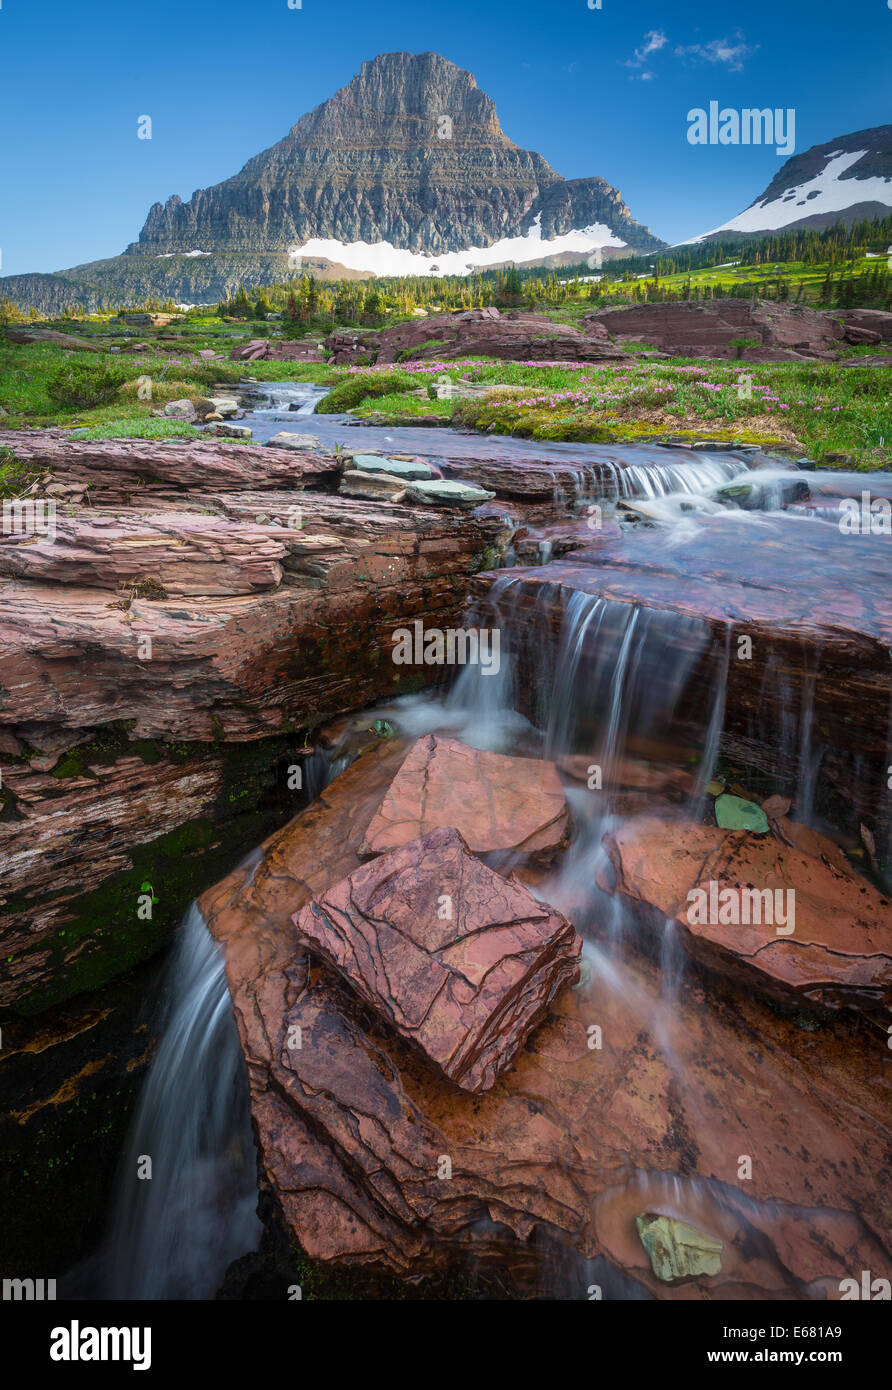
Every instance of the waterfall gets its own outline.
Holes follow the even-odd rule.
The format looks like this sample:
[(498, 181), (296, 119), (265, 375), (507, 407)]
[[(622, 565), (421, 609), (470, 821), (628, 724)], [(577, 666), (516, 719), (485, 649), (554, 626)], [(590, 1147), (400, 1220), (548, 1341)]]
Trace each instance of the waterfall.
[[(162, 1037), (139, 1099), (116, 1182), (108, 1233), (97, 1260), (101, 1297), (119, 1299), (212, 1299), (230, 1262), (257, 1246), (262, 1228), (256, 1214), (256, 1166), (244, 1062), (225, 977), (223, 958), (195, 904), (191, 906), (180, 929), (167, 976)], [(150, 1159), (151, 1178), (138, 1176)]]

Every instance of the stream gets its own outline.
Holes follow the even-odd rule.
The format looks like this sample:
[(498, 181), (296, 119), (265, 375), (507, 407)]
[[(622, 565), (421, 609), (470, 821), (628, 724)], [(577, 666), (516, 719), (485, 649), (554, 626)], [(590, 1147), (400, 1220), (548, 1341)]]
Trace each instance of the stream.
[[(447, 429), (366, 427), (346, 417), (313, 414), (325, 389), (295, 382), (251, 386), (265, 400), (244, 417), (259, 442), (285, 429), (316, 434), (321, 445), (449, 459), (570, 464), (577, 472), (577, 496), (552, 527), (577, 519), (594, 499), (621, 525), (624, 550), (609, 540), (550, 564), (504, 569), (476, 583), (467, 621), (501, 631), (503, 657), (497, 676), (468, 665), (447, 685), (377, 706), (354, 721), (385, 720), (406, 740), (434, 731), (495, 752), (554, 759), (562, 770), (575, 833), (564, 858), (535, 882), (534, 892), (569, 916), (585, 939), (582, 990), (605, 991), (652, 1033), (679, 1084), (703, 1085), (687, 1076), (685, 1035), (675, 1007), (690, 972), (671, 922), (665, 922), (655, 984), (636, 969), (628, 912), (613, 888), (603, 837), (652, 804), (657, 815), (667, 810), (654, 773), (687, 778), (670, 814), (700, 823), (715, 770), (747, 767), (756, 797), (781, 792), (792, 801), (791, 817), (853, 849), (852, 827), (833, 824), (841, 789), (864, 780), (867, 768), (892, 760), (892, 707), (872, 749), (841, 749), (827, 720), (836, 668), (824, 668), (821, 641), (797, 665), (784, 642), (771, 647), (741, 676), (737, 642), (751, 602), (780, 627), (795, 616), (806, 634), (813, 583), (839, 590), (856, 542), (839, 534), (840, 497), (892, 498), (892, 474), (816, 473), (754, 450), (692, 451), (664, 447), (549, 443), (456, 433)], [(258, 1244), (253, 1153), (244, 1070), (219, 954), (194, 907), (172, 955), (164, 1034), (135, 1117), (102, 1253), (104, 1297), (212, 1298), (229, 1263)], [(731, 1208), (720, 1183), (633, 1173), (616, 1211), (637, 1187), (660, 1186), (662, 1208), (692, 1222)], [(865, 577), (889, 568), (880, 534), (854, 553)], [(153, 1158), (155, 1180), (134, 1188), (132, 1171), (145, 1153)], [(573, 759), (599, 769), (595, 790), (573, 771)], [(612, 464), (614, 485), (597, 489), (593, 468)], [(647, 1296), (632, 1281), (616, 1285), (619, 1297)], [(716, 1015), (706, 1032), (720, 1049), (723, 1024)], [(350, 756), (320, 773), (320, 787)], [(775, 578), (786, 605), (765, 590)]]

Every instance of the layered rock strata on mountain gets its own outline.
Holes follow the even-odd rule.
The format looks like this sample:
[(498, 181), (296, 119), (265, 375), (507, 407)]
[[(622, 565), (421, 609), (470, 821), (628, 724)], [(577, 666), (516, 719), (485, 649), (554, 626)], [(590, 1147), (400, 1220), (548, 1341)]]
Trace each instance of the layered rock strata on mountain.
[[(260, 864), (241, 867), (203, 896), (201, 905), (214, 937), (225, 947), (227, 975), (247, 1063), (264, 1190), (272, 1191), (290, 1237), (320, 1264), (418, 1277), (456, 1267), (498, 1268), (522, 1289), (542, 1285), (567, 1297), (586, 1297), (593, 1277), (583, 1262), (601, 1255), (656, 1298), (839, 1298), (839, 1281), (862, 1266), (886, 1275), (892, 1261), (888, 1229), (889, 1175), (883, 1159), (890, 1139), (888, 1083), (872, 1051), (829, 1027), (807, 1032), (761, 1006), (751, 993), (734, 994), (733, 1005), (692, 979), (678, 998), (664, 999), (655, 967), (627, 962), (592, 970), (585, 984), (563, 992), (506, 1073), (483, 1095), (463, 1094), (375, 1015), (331, 969), (302, 961), (294, 911), (355, 870), (366, 826), (405, 751), (383, 743), (364, 754), (295, 821), (267, 841)], [(635, 1225), (645, 1212), (681, 1221), (723, 1244), (721, 1270), (670, 1287), (656, 1277)], [(752, 1156), (752, 1180), (740, 1181), (739, 1153)], [(591, 1047), (591, 1023), (597, 1023), (603, 1046)]]
[(537, 220), (544, 237), (598, 223), (608, 226), (626, 243), (644, 251), (663, 245), (633, 219), (617, 191), (601, 179), (564, 181), (540, 155), (519, 148), (502, 133), (493, 101), (478, 88), (472, 75), (437, 54), (397, 52), (366, 61), (351, 82), (300, 119), (283, 140), (250, 160), (236, 176), (210, 188), (198, 190), (186, 204), (176, 195), (152, 208), (132, 253), (288, 250), (316, 237), (344, 242), (384, 242), (433, 256), (524, 234)]
[(312, 901), (292, 918), (302, 939), (341, 976), (372, 1009), (456, 1085), (474, 1094), (489, 1090), (510, 1064), (561, 988), (576, 981), (582, 941), (561, 914), (538, 902), (518, 880), (501, 878), (472, 855), (458, 831), (444, 825), (368, 863)]

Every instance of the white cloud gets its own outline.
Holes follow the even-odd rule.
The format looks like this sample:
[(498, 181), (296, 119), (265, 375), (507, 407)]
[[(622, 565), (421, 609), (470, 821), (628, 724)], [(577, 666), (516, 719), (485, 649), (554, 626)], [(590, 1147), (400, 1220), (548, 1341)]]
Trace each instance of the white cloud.
[(667, 45), (668, 41), (667, 35), (662, 30), (651, 30), (645, 34), (643, 44), (634, 50), (634, 59), (624, 61), (624, 65), (630, 67), (641, 67), (651, 54), (658, 51)]
[(744, 61), (757, 51), (758, 45), (750, 46), (743, 42), (743, 34), (737, 33), (734, 37), (738, 42), (733, 42), (726, 38), (712, 40), (705, 44), (681, 45), (674, 49), (675, 56), (726, 66), (732, 71), (742, 71)]

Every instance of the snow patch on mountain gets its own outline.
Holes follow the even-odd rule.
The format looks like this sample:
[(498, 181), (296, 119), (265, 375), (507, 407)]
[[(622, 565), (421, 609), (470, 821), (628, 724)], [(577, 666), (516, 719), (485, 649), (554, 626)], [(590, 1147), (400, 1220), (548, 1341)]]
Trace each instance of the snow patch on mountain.
[(892, 206), (892, 178), (875, 177), (843, 180), (839, 176), (865, 155), (865, 150), (832, 152), (823, 170), (812, 179), (792, 187), (774, 200), (757, 202), (738, 216), (705, 233), (689, 239), (689, 243), (697, 243), (719, 232), (736, 231), (744, 233), (776, 230), (807, 216), (844, 211), (855, 203), (878, 202)]
[(627, 243), (617, 237), (608, 226), (598, 223), (546, 240), (540, 233), (541, 213), (525, 235), (498, 240), (489, 247), (469, 247), (464, 251), (425, 255), (398, 248), (386, 240), (372, 244), (361, 241), (350, 243), (316, 237), (289, 251), (289, 256), (296, 267), (303, 258), (325, 258), (352, 270), (371, 272), (380, 276), (421, 276), (444, 275), (466, 276), (478, 269), (509, 261), (519, 264), (532, 262), (565, 252), (579, 253), (581, 258), (603, 247), (623, 248)]

